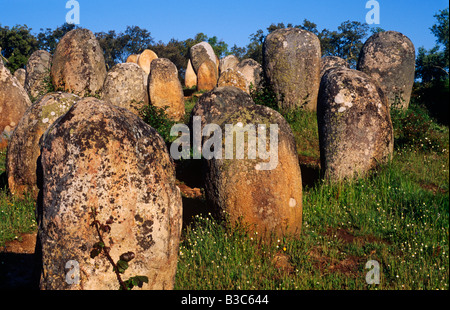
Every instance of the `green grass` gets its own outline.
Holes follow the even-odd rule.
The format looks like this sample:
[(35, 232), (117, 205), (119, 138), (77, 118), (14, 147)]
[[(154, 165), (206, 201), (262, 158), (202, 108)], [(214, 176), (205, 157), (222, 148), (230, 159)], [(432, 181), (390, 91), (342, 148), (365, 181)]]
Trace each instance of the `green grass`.
[[(303, 210), (303, 230), (301, 235), (273, 239), (267, 243), (259, 242), (257, 236), (249, 234), (243, 225), (234, 230), (229, 224), (219, 223), (207, 215), (197, 216), (194, 221), (183, 233), (175, 289), (243, 289), (395, 289), (448, 289), (449, 277), (449, 129), (433, 122), (422, 108), (413, 104), (408, 112), (393, 116), (397, 145), (393, 160), (362, 179), (351, 182), (333, 183), (319, 181), (313, 187), (304, 187)], [(317, 160), (319, 158), (317, 124), (314, 113), (299, 111), (285, 116), (293, 129), (299, 155)], [(367, 285), (365, 278), (368, 271), (364, 265), (370, 260), (378, 260), (381, 270), (381, 283), (377, 285)], [(406, 126), (413, 123), (421, 129)]]
[[(383, 167), (370, 177), (351, 183), (332, 184), (322, 182), (304, 192), (303, 210), (304, 214), (303, 231), (301, 235), (274, 239), (268, 244), (259, 243), (255, 235), (250, 235), (242, 228), (234, 230), (227, 226), (216, 222), (208, 216), (198, 216), (193, 224), (185, 232), (181, 246), (176, 285), (177, 289), (380, 289), (448, 289), (449, 245), (448, 152), (444, 152), (439, 162), (423, 160), (430, 155), (420, 153), (403, 155), (397, 154), (393, 162)], [(422, 185), (429, 178), (422, 173), (426, 168), (413, 169), (405, 176), (404, 169), (417, 163), (425, 163), (436, 176), (435, 181), (447, 179), (441, 186), (445, 189), (435, 190)], [(376, 259), (381, 265), (381, 284), (370, 287), (365, 281), (365, 262)], [(289, 263), (280, 269), (275, 260), (279, 252)]]

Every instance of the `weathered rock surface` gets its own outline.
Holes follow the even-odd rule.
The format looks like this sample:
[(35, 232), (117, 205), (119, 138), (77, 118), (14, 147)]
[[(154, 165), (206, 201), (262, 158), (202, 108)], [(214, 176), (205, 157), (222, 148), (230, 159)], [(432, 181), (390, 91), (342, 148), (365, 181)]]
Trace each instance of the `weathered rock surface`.
[(326, 71), (330, 69), (343, 67), (345, 68), (349, 68), (349, 65), (347, 61), (340, 57), (336, 56), (325, 56), (321, 58), (321, 66), (320, 77), (322, 78)]
[(8, 143), (8, 141), (17, 125), (27, 109), (32, 104), (25, 90), (20, 83), (0, 61), (0, 148), (4, 148)]
[(137, 58), (137, 64), (145, 71), (147, 75), (150, 73), (151, 64), (153, 60), (158, 58), (157, 54), (153, 51), (148, 49), (145, 49)]
[(373, 35), (366, 41), (361, 50), (358, 62), (357, 69), (367, 74), (379, 82), (387, 97), (389, 105), (401, 109), (406, 109), (408, 108), (415, 76), (415, 49), (413, 43), (404, 35), (398, 32), (391, 31), (377, 33)]
[(345, 68), (337, 68), (326, 72), (321, 82), (317, 111), (321, 160), (321, 168), (324, 173), (325, 178), (333, 180), (351, 179), (355, 177), (362, 176), (381, 163), (388, 161), (393, 155), (393, 129), (390, 117), (390, 113), (386, 97), (377, 82), (362, 72)]
[(209, 91), (213, 89), (217, 86), (218, 76), (217, 68), (215, 63), (209, 60), (207, 60), (202, 63), (197, 72), (197, 89), (200, 91)]
[(155, 106), (161, 108), (167, 107), (166, 114), (173, 120), (178, 121), (183, 119), (185, 114), (184, 96), (181, 84), (178, 77), (178, 71), (175, 65), (169, 60), (165, 58), (159, 58), (152, 61), (150, 73), (148, 81), (148, 88), (150, 103)]
[(228, 55), (219, 60), (219, 73), (221, 74), (227, 70), (230, 69), (236, 69), (237, 66), (240, 62), (238, 58), (234, 55)]
[(185, 86), (188, 88), (196, 87), (197, 85), (197, 76), (193, 68), (190, 60), (188, 60), (188, 62), (185, 74)]
[[(142, 289), (173, 289), (181, 227), (182, 210), (180, 190), (175, 186), (175, 169), (164, 142), (157, 132), (128, 110), (108, 104), (94, 98), (84, 98), (76, 103), (64, 116), (60, 118), (48, 129), (43, 138), (41, 159), (43, 184), (41, 190), (42, 199), (38, 205), (39, 241), (42, 252), (42, 268), (40, 289), (62, 289), (83, 290), (100, 289), (117, 290), (119, 285), (116, 275), (104, 254), (91, 258), (93, 247), (100, 241), (99, 234), (93, 224), (93, 209), (97, 221), (103, 225), (109, 221), (110, 231), (102, 231), (103, 239), (113, 260), (117, 262), (122, 254), (132, 252), (136, 255), (122, 276), (123, 280), (139, 275), (148, 277), (149, 283), (144, 283)], [(80, 265), (79, 284), (69, 284), (66, 280), (70, 270), (64, 268), (69, 261), (75, 261)]]
[(22, 86), (23, 87), (25, 86), (26, 70), (22, 68), (18, 68), (14, 73), (14, 77), (16, 77), (16, 78)]
[(135, 63), (121, 63), (116, 65), (108, 72), (102, 92), (102, 99), (114, 105), (126, 108), (135, 114), (140, 116), (140, 112), (144, 106), (148, 104), (148, 93), (145, 84), (146, 74), (144, 70)]
[(250, 89), (251, 86), (253, 88), (251, 89), (256, 89), (260, 88), (262, 80), (263, 71), (262, 67), (259, 63), (252, 59), (244, 59), (236, 66), (236, 70), (242, 73), (246, 80), (247, 84), (247, 88)]
[(247, 81), (243, 74), (239, 71), (230, 68), (223, 72), (220, 76), (217, 85), (218, 87), (227, 86), (233, 86), (238, 88), (248, 93), (249, 93), (249, 89), (248, 86)]
[(50, 83), (51, 80), (50, 75), (50, 71), (52, 64), (52, 57), (50, 53), (46, 51), (42, 50), (38, 50), (33, 53), (30, 57), (28, 61), (26, 66), (26, 70), (25, 89), (31, 97), (36, 98), (46, 93), (48, 87), (45, 83)]
[(137, 61), (138, 55), (134, 54), (133, 54), (129, 56), (128, 55), (126, 62), (129, 63), (136, 63), (137, 65)]
[(37, 180), (36, 176), (37, 160), (40, 155), (40, 148), (39, 141), (41, 137), (47, 129), (55, 120), (66, 112), (80, 97), (73, 94), (59, 92), (55, 93), (49, 93), (43, 96), (28, 109), (18, 124), (11, 138), (7, 153), (6, 168), (8, 179), (9, 190), (14, 196), (22, 198), (26, 192), (28, 193), (37, 199), (38, 189), (36, 185)]
[[(260, 130), (260, 126), (264, 126), (265, 130), (258, 134), (258, 144), (262, 143), (264, 152), (268, 153), (269, 157), (264, 159), (258, 148), (257, 156), (248, 156), (248, 148), (256, 150), (256, 144), (249, 143), (248, 136), (244, 140), (244, 155), (242, 159), (237, 158), (239, 144), (234, 142), (236, 150), (231, 152), (233, 159), (227, 158), (225, 146), (221, 159), (215, 158), (206, 160), (205, 191), (207, 200), (218, 214), (226, 217), (232, 224), (241, 221), (248, 225), (250, 230), (258, 233), (258, 237), (267, 238), (274, 234), (280, 236), (286, 234), (300, 234), (302, 223), (302, 181), (295, 142), (290, 126), (279, 113), (267, 107), (259, 105), (248, 105), (223, 116), (218, 124), (222, 129), (224, 138), (226, 134), (226, 125), (235, 125), (240, 130), (245, 131), (247, 126), (253, 126), (255, 132)], [(278, 127), (269, 136), (269, 127), (276, 124)], [(262, 171), (262, 165), (268, 165), (267, 169)], [(278, 141), (274, 140), (269, 142), (276, 136)], [(266, 140), (261, 140), (262, 136)]]
[(207, 60), (209, 60), (213, 62), (216, 66), (217, 68), (217, 57), (214, 52), (214, 51), (209, 43), (205, 42), (202, 42), (195, 45), (190, 48), (190, 57), (191, 63), (196, 74), (198, 75), (199, 69), (203, 62)]
[(246, 93), (240, 89), (232, 86), (227, 86), (223, 87), (218, 87), (209, 92), (205, 93), (201, 96), (191, 112), (190, 119), (190, 124), (191, 132), (193, 132), (193, 117), (197, 116), (201, 117), (201, 129), (202, 131), (205, 124), (213, 123), (217, 123), (223, 116), (235, 111), (241, 107), (254, 105), (252, 98)]
[(296, 28), (277, 29), (269, 34), (266, 39), (263, 46), (264, 72), (268, 82), (277, 95), (280, 106), (285, 109), (290, 109), (305, 108), (309, 110), (316, 110), (318, 93), (320, 81), (321, 51), (320, 42), (316, 35), (308, 31)]
[(60, 41), (53, 56), (53, 59), (51, 71), (52, 83), (57, 90), (61, 89), (82, 96), (96, 94), (102, 89), (107, 72), (102, 49), (93, 33), (88, 29), (75, 29), (67, 33)]

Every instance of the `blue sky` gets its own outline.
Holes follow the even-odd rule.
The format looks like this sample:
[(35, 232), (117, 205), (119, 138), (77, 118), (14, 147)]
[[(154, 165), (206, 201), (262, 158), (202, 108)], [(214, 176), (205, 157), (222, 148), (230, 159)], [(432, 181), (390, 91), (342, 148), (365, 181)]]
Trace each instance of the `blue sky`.
[[(239, 0), (218, 1), (212, 0), (148, 0), (144, 1), (134, 0), (78, 0), (80, 7), (80, 26), (96, 32), (109, 30), (124, 31), (127, 25), (136, 25), (149, 30), (156, 41), (166, 42), (173, 38), (181, 40), (194, 36), (200, 31), (209, 36), (216, 36), (230, 45), (246, 46), (249, 42), (249, 35), (260, 29), (265, 30), (272, 23), (285, 22), (283, 23), (301, 24), (305, 18), (317, 23), (319, 31), (323, 29), (336, 30), (340, 23), (347, 20), (353, 20), (364, 22), (368, 11), (365, 7), (367, 0)], [(397, 0), (378, 0), (380, 7), (380, 25), (375, 25), (387, 30), (400, 31), (411, 39), (417, 48), (421, 46), (431, 49), (435, 44), (435, 38), (428, 29), (435, 23), (434, 14), (448, 6), (448, 1), (444, 0)], [(39, 32), (39, 28), (56, 28), (64, 23), (66, 15), (69, 10), (65, 8), (67, 0), (0, 0), (0, 22), (2, 26), (26, 25), (33, 28), (33, 32)]]

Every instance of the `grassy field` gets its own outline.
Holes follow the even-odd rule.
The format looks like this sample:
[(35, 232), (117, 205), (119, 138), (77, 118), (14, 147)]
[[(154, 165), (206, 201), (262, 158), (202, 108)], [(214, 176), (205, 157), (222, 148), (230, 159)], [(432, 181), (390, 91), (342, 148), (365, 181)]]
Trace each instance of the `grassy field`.
[[(301, 164), (304, 181), (303, 200), (303, 230), (301, 235), (272, 238), (271, 242), (261, 243), (256, 234), (249, 234), (244, 224), (232, 229), (228, 223), (219, 223), (205, 212), (196, 216), (183, 230), (175, 289), (239, 289), (363, 289), (449, 289), (449, 129), (432, 121), (419, 105), (413, 104), (406, 113), (393, 113), (396, 141), (394, 159), (365, 178), (353, 182), (329, 183), (316, 178), (319, 168), (319, 158), (317, 124), (314, 113), (300, 112), (285, 116), (294, 132)], [(19, 237), (21, 233), (37, 230), (34, 218), (34, 202), (29, 199), (21, 201), (10, 196), (5, 189), (0, 189), (0, 245)], [(380, 264), (381, 280), (380, 284), (367, 285), (366, 280), (366, 262), (374, 260)], [(189, 199), (190, 204), (204, 209), (205, 201), (201, 198)], [(4, 172), (5, 150), (0, 150), (0, 175)], [(189, 113), (195, 103), (195, 99), (191, 99), (186, 106)]]

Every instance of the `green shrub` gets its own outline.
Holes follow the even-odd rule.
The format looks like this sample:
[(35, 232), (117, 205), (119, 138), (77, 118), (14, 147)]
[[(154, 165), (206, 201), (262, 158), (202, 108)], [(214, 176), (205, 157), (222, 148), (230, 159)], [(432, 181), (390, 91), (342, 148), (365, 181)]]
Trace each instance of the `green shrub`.
[(145, 123), (153, 127), (163, 138), (166, 143), (172, 142), (177, 137), (171, 137), (170, 134), (171, 129), (175, 122), (169, 119), (166, 113), (168, 107), (160, 108), (150, 104), (148, 104), (141, 109), (140, 114)]
[(442, 150), (444, 143), (442, 140), (442, 135), (439, 134), (443, 129), (432, 120), (426, 107), (418, 104), (416, 102), (412, 101), (408, 109), (403, 111), (395, 108), (391, 109), (391, 117), (394, 129), (395, 145), (397, 149), (406, 148), (419, 149), (425, 151), (433, 151)]

